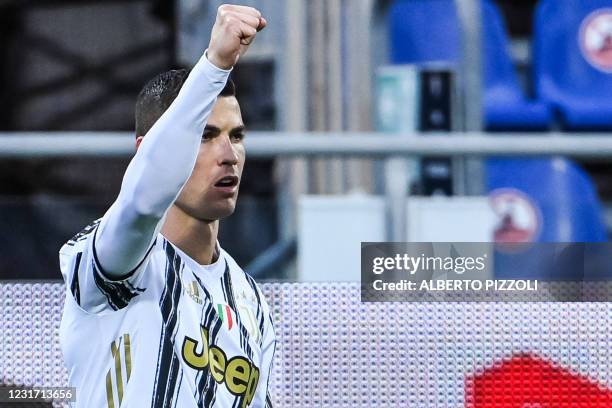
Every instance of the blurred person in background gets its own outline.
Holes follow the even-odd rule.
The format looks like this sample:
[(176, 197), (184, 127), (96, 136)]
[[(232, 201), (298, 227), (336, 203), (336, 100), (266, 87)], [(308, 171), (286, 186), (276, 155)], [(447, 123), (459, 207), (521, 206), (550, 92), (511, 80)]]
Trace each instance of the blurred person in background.
[(169, 71), (154, 78), (141, 91), (136, 104), (137, 151), (126, 171), (118, 198), (102, 218), (88, 226), (60, 249), (60, 266), (67, 287), (60, 339), (71, 385), (77, 389), (77, 406), (90, 407), (271, 407), (268, 385), (276, 341), (269, 308), (257, 285), (220, 246), (217, 240), (219, 219), (233, 214), (245, 159), (243, 120), (233, 84), (228, 78), (230, 71), (266, 23), (260, 12), (251, 7), (224, 5), (219, 8), (208, 49), (189, 74), (184, 70)]

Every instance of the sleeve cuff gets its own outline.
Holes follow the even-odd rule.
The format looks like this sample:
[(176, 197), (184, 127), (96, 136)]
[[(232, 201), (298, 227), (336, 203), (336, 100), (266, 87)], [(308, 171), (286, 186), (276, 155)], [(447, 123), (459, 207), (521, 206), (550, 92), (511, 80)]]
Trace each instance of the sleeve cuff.
[(157, 240), (154, 240), (151, 246), (147, 251), (144, 257), (140, 261), (137, 266), (127, 273), (119, 276), (115, 276), (111, 275), (105, 271), (100, 262), (98, 258), (95, 246), (95, 243), (97, 231), (98, 228), (95, 229), (92, 241), (92, 251), (95, 269), (94, 273), (98, 273), (100, 277), (107, 281), (112, 282), (122, 282), (130, 279), (141, 267), (151, 252), (156, 243)]
[(233, 69), (233, 67), (229, 69), (222, 69), (218, 67), (208, 60), (208, 48), (203, 54), (196, 66), (201, 67), (203, 71), (207, 73), (210, 77), (216, 80), (220, 80), (225, 81)]

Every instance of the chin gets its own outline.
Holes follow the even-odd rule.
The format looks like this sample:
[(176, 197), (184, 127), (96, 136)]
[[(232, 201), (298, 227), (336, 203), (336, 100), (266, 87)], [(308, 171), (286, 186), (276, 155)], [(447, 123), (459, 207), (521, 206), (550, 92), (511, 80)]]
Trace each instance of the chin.
[(228, 217), (234, 213), (236, 205), (235, 204), (235, 200), (231, 202), (223, 205), (215, 206), (215, 208), (208, 208), (205, 212), (204, 217), (200, 217), (203, 219), (210, 220), (219, 220)]
[(235, 207), (232, 207), (232, 208), (222, 212), (220, 212), (216, 219), (222, 219), (226, 218), (230, 216), (234, 213)]

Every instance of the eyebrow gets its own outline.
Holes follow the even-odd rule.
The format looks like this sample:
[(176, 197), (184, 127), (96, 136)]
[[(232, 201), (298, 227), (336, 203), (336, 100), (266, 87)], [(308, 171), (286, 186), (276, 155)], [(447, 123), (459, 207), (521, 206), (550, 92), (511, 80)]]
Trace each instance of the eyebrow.
[(230, 134), (234, 134), (242, 132), (244, 132), (246, 128), (244, 125), (243, 125), (233, 128), (230, 132)]
[[(207, 131), (211, 132), (220, 133), (221, 129), (213, 125), (208, 125), (207, 123), (204, 130)], [(243, 125), (234, 128), (228, 133), (233, 134), (245, 131), (246, 127)]]

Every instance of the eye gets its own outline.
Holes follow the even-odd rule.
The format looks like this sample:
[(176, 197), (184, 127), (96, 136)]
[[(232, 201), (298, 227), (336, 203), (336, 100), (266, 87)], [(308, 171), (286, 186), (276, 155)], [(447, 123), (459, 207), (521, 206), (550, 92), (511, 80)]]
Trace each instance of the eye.
[(202, 140), (203, 142), (206, 141), (213, 139), (215, 135), (214, 132), (210, 131), (204, 131), (203, 135), (202, 136)]
[(236, 132), (231, 135), (232, 140), (238, 142), (243, 140), (245, 136), (244, 132)]

